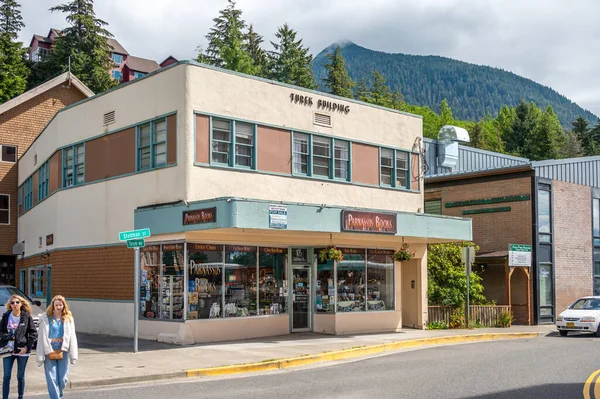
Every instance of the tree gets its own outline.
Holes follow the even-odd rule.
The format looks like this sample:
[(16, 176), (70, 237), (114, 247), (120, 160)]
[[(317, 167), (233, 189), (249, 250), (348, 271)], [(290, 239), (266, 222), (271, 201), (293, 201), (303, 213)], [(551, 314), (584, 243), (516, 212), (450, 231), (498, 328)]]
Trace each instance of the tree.
[[(213, 19), (214, 25), (206, 37), (209, 42), (206, 52), (204, 54), (200, 53), (197, 60), (203, 62), (219, 67), (247, 74), (254, 74), (258, 72), (258, 68), (254, 64), (252, 57), (248, 51), (247, 35), (243, 32), (247, 29), (246, 23), (241, 17), (242, 11), (236, 8), (236, 4), (234, 0), (228, 0), (228, 6), (224, 9), (219, 11), (219, 16)], [(258, 37), (253, 37), (254, 41)]]
[(26, 50), (23, 48), (22, 43), (16, 41), (20, 31), (24, 26), (21, 15), (20, 6), (15, 0), (0, 0), (0, 103), (7, 101), (23, 93), (27, 87), (27, 80), (29, 73), (24, 57)]
[(561, 152), (561, 146), (564, 134), (561, 124), (553, 110), (552, 106), (548, 106), (538, 118), (536, 125), (532, 132), (526, 137), (523, 152), (523, 156), (533, 160), (556, 159), (560, 158)]
[(276, 36), (278, 43), (270, 42), (275, 50), (271, 53), (272, 61), (272, 65), (271, 78), (280, 82), (286, 83), (311, 89), (316, 88), (311, 68), (312, 56), (309, 52), (309, 48), (303, 46), (302, 39), (296, 40), (297, 32), (290, 28), (287, 23), (277, 29)]
[(327, 72), (327, 76), (324, 80), (326, 86), (332, 94), (348, 98), (353, 98), (353, 89), (355, 85), (354, 81), (351, 79), (345, 66), (345, 62), (338, 46), (333, 54), (328, 54), (329, 63), (325, 65)]
[[(432, 244), (428, 245), (427, 263), (428, 279), (428, 300), (430, 306), (442, 306), (463, 307), (466, 301), (466, 269), (461, 259), (461, 248), (464, 246), (470, 246), (474, 247), (477, 252), (479, 248), (472, 243), (445, 243), (443, 244)], [(469, 281), (469, 295), (471, 304), (484, 304), (488, 302), (483, 294), (482, 277), (476, 273), (472, 271)]]
[(443, 126), (447, 125), (451, 125), (454, 123), (454, 119), (451, 108), (450, 107), (446, 99), (444, 99), (440, 104), (440, 122), (438, 128), (438, 132)]
[(580, 115), (576, 119), (572, 124), (572, 132), (577, 138), (581, 145), (581, 151), (584, 156), (591, 156), (600, 154), (600, 141), (597, 140), (600, 139), (599, 134), (593, 134), (593, 130), (590, 126), (588, 121)]
[(256, 75), (264, 77), (268, 77), (269, 71), (270, 70), (269, 59), (267, 55), (261, 46), (263, 42), (263, 37), (256, 32), (252, 24), (250, 24), (248, 30), (244, 46), (245, 51), (247, 52), (253, 61), (254, 66), (257, 68)]
[(572, 131), (570, 131), (565, 134), (565, 140), (564, 144), (561, 149), (561, 158), (570, 158), (581, 157), (583, 153), (583, 149), (581, 145), (580, 141), (577, 135)]
[(503, 138), (506, 151), (512, 154), (519, 155), (523, 155), (523, 153), (526, 141), (532, 134), (537, 125), (537, 117), (539, 113), (539, 108), (533, 103), (529, 104), (522, 100), (520, 104), (515, 108), (514, 117), (510, 131), (504, 132), (507, 134)]
[(481, 122), (479, 122), (474, 124), (472, 128), (469, 132), (470, 140), (470, 145), (476, 148), (483, 149), (487, 149), (487, 143), (484, 130)]
[(51, 12), (61, 12), (66, 14), (66, 21), (71, 25), (63, 30), (61, 35), (57, 37), (52, 53), (47, 60), (41, 62), (39, 71), (47, 78), (67, 70), (70, 61), (70, 71), (93, 91), (97, 93), (105, 91), (117, 85), (119, 82), (110, 76), (109, 71), (115, 66), (110, 56), (111, 50), (106, 40), (113, 36), (105, 27), (108, 23), (96, 17), (93, 0), (72, 0), (71, 2), (50, 8)]

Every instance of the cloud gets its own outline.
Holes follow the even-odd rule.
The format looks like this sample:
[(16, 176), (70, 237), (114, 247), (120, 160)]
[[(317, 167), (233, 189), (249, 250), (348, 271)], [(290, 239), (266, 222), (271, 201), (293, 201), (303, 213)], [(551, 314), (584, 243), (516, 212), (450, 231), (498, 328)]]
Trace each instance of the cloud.
[[(286, 22), (295, 29), (314, 54), (334, 42), (346, 39), (368, 48), (388, 52), (444, 56), (469, 62), (503, 68), (551, 87), (586, 108), (600, 115), (600, 83), (596, 67), (600, 62), (600, 25), (596, 22), (600, 11), (600, 0), (577, 0), (576, 4), (562, 0), (420, 0), (237, 0), (247, 22), (251, 22), (266, 41), (273, 40), (276, 28)], [(96, 0), (95, 9), (98, 16), (110, 23), (109, 29), (131, 54), (160, 61), (170, 55), (180, 59), (195, 58), (197, 45), (206, 47), (205, 35), (212, 25), (212, 20), (227, 3), (223, 0), (126, 0)], [(26, 27), (20, 36), (27, 45), (33, 33), (46, 34), (50, 27), (65, 27), (64, 16), (59, 13), (51, 14), (47, 9), (68, 0), (21, 0)]]

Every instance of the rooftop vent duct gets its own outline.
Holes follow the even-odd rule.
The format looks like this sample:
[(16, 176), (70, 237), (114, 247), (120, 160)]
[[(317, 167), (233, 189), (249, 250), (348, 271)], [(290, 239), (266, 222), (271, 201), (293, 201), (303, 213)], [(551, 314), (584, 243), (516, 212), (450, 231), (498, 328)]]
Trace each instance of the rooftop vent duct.
[(438, 166), (452, 169), (456, 167), (459, 157), (459, 151), (458, 142), (470, 142), (469, 133), (463, 128), (449, 125), (445, 125), (440, 130), (438, 134)]

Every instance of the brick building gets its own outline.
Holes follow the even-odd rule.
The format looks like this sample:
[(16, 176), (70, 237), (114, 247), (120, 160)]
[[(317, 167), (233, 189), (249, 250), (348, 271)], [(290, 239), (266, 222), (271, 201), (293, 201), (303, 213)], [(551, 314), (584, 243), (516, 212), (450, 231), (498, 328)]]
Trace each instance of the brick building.
[(13, 252), (13, 247), (17, 242), (17, 209), (22, 200), (18, 195), (18, 174), (17, 161), (25, 152), (43, 129), (59, 110), (93, 95), (91, 91), (76, 78), (64, 73), (15, 98), (0, 105), (0, 145), (2, 152), (2, 156), (0, 160), (0, 283), (15, 285), (15, 256)]
[[(468, 219), (424, 214), (421, 160), (415, 145), (423, 139), (421, 117), (186, 61), (173, 64), (58, 112), (19, 161), (19, 191), (27, 201), (19, 204), (19, 241), (24, 241), (25, 255), (18, 263), (17, 282), (37, 299), (44, 300), (44, 290), (67, 297), (81, 331), (128, 336), (133, 335), (132, 314), (139, 309), (139, 337), (182, 343), (208, 342), (311, 331), (335, 334), (399, 330), (403, 327), (424, 328), (427, 322), (426, 243), (471, 240), (471, 223)], [(140, 280), (134, 282), (134, 252), (119, 241), (120, 232), (149, 228), (151, 233), (140, 253)], [(400, 261), (395, 254), (407, 243), (415, 258)], [(31, 284), (45, 277), (45, 287)], [(134, 307), (136, 290), (142, 301)]]
[[(585, 295), (600, 295), (600, 157), (589, 157), (533, 162), (529, 160), (458, 145), (453, 156), (448, 157), (445, 150), (439, 151), (444, 142), (426, 140), (428, 171), (425, 180), (425, 212), (439, 214), (472, 218), (473, 240), (480, 248), (476, 261), (477, 269), (482, 275), (486, 298), (500, 305), (511, 305), (516, 323), (525, 324), (553, 323), (558, 314), (576, 299)], [(530, 266), (510, 267), (509, 244), (529, 245), (532, 249)]]

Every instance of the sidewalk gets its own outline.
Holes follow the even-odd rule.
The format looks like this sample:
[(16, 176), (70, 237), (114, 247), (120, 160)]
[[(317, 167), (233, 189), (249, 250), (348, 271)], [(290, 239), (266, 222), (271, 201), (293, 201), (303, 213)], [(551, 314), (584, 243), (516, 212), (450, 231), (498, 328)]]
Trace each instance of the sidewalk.
[[(183, 347), (150, 341), (139, 340), (139, 353), (133, 353), (133, 339), (87, 334), (78, 334), (80, 348), (78, 364), (71, 366), (70, 376), (71, 388), (78, 388), (186, 377), (186, 370), (262, 362), (275, 359), (290, 358), (361, 347), (442, 337), (456, 337), (453, 342), (460, 342), (462, 336), (468, 336), (474, 339), (478, 334), (484, 339), (521, 338), (526, 338), (520, 333), (532, 333), (539, 336), (545, 336), (557, 330), (552, 324), (542, 326), (515, 326), (508, 328), (490, 328), (466, 330), (437, 330), (427, 331), (406, 329), (396, 333), (337, 336), (308, 333), (301, 333), (282, 336), (231, 342), (201, 344)], [(26, 371), (26, 392), (45, 392), (46, 386), (43, 368), (36, 367), (35, 356), (33, 353)], [(11, 391), (16, 389), (16, 374), (11, 381)], [(430, 345), (434, 343), (420, 343), (416, 346)]]

